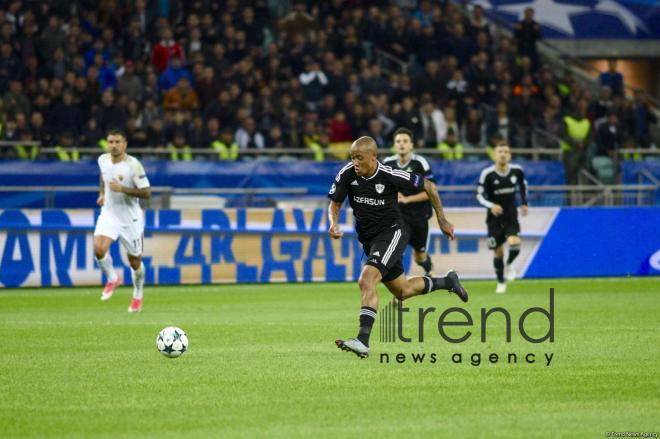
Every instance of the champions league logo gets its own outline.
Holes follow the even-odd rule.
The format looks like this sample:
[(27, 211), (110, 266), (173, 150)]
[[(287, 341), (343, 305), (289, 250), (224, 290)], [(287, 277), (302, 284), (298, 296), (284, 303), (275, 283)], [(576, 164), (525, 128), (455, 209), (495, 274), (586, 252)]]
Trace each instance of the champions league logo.
[[(652, 5), (648, 6), (637, 4), (633, 6), (632, 2), (605, 0), (583, 0), (579, 1), (539, 0), (516, 1), (516, 2), (496, 0), (490, 1), (480, 0), (473, 3), (480, 5), (491, 14), (495, 14), (510, 21), (521, 21), (524, 17), (525, 9), (534, 8), (534, 20), (544, 27), (566, 37), (595, 37), (626, 38), (657, 34), (647, 25), (651, 20), (644, 21), (639, 14), (648, 16), (658, 14), (660, 8)], [(621, 32), (606, 24), (618, 22), (620, 26), (613, 25), (626, 32)], [(591, 26), (582, 26), (586, 22), (590, 22)], [(637, 14), (630, 9), (634, 7)]]

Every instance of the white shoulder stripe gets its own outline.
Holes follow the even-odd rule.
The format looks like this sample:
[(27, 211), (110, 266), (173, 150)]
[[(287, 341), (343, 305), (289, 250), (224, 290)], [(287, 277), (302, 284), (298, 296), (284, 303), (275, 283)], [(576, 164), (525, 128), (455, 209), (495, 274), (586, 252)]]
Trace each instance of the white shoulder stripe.
[(429, 171), (430, 169), (430, 165), (427, 159), (421, 156), (415, 154), (411, 157), (421, 163), (424, 170), (425, 171)]
[(398, 158), (398, 156), (396, 155), (392, 155), (387, 157), (383, 160), (383, 163), (397, 160)]
[(495, 170), (495, 166), (493, 165), (492, 165), (482, 170), (482, 171), (480, 175), (479, 182), (481, 184), (483, 184), (487, 175)]
[(393, 170), (390, 166), (382, 165), (382, 167), (383, 171), (388, 173), (391, 175), (397, 176), (406, 180), (410, 180), (410, 174), (407, 172), (399, 170)]
[(340, 181), (341, 177), (341, 176), (346, 170), (350, 169), (353, 165), (353, 163), (351, 162), (347, 164), (338, 172), (338, 173), (335, 179), (338, 183)]

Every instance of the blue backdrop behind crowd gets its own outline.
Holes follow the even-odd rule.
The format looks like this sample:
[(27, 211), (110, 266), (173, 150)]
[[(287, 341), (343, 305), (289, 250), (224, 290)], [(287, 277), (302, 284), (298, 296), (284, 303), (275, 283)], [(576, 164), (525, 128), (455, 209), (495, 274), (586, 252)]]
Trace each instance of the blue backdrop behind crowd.
[[(259, 161), (229, 162), (180, 162), (144, 160), (143, 164), (152, 186), (165, 186), (183, 188), (305, 188), (307, 195), (325, 196), (337, 172), (345, 162), (281, 162)], [(77, 163), (5, 161), (0, 163), (0, 186), (55, 186), (62, 185), (98, 187), (98, 166), (95, 161)], [(438, 185), (473, 185), (475, 189), (481, 170), (492, 163), (484, 161), (434, 161), (432, 165)], [(529, 185), (564, 185), (564, 169), (560, 161), (531, 162), (522, 162)], [(0, 208), (19, 208), (44, 207), (44, 193), (0, 193)], [(68, 208), (94, 208), (97, 196), (94, 192), (58, 193), (55, 202), (55, 207)], [(478, 205), (475, 198), (472, 205)]]

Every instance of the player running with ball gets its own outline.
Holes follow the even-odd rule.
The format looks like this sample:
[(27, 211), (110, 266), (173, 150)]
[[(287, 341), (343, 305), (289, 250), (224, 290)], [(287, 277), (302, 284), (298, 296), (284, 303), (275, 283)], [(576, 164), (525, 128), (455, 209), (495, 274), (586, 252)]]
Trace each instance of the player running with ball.
[(402, 300), (441, 289), (456, 293), (464, 303), (468, 301), (468, 294), (460, 283), (456, 273), (452, 270), (444, 277), (421, 276), (407, 279), (404, 274), (402, 258), (408, 242), (408, 230), (402, 219), (398, 206), (398, 193), (403, 191), (426, 192), (433, 207), (440, 229), (450, 239), (454, 238), (454, 226), (445, 218), (440, 199), (433, 183), (418, 174), (393, 169), (380, 163), (377, 159), (377, 145), (371, 137), (364, 136), (357, 139), (351, 146), (351, 161), (340, 170), (328, 194), (330, 201), (328, 214), (330, 226), (329, 233), (332, 238), (339, 239), (343, 235), (339, 223), (339, 213), (344, 200), (348, 197), (356, 222), (356, 232), (368, 258), (362, 269), (358, 283), (361, 293), (361, 307), (359, 319), (359, 331), (356, 338), (345, 340), (336, 340), (336, 345), (343, 350), (355, 353), (362, 359), (369, 355), (369, 340), (378, 307), (377, 283), (381, 281), (397, 299)]

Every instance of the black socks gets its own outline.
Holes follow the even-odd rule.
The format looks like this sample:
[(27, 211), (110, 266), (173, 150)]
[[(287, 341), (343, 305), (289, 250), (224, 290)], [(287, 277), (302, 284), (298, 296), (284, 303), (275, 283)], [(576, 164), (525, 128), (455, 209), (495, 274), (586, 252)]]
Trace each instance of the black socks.
[(493, 262), (498, 282), (500, 283), (504, 283), (504, 264), (503, 257), (494, 257)]
[(509, 248), (509, 252), (507, 260), (507, 265), (510, 265), (516, 258), (519, 255), (520, 251), (520, 244), (516, 244), (518, 245), (510, 245)]
[(361, 342), (368, 347), (369, 345), (369, 340), (372, 328), (375, 321), (376, 314), (376, 310), (366, 306), (362, 306), (360, 312), (360, 318), (359, 316), (360, 327), (357, 339)]
[(423, 268), (423, 269), (426, 274), (431, 273), (433, 267), (430, 256), (427, 255), (426, 259), (425, 260), (420, 262), (416, 261), (416, 262), (419, 266)]

